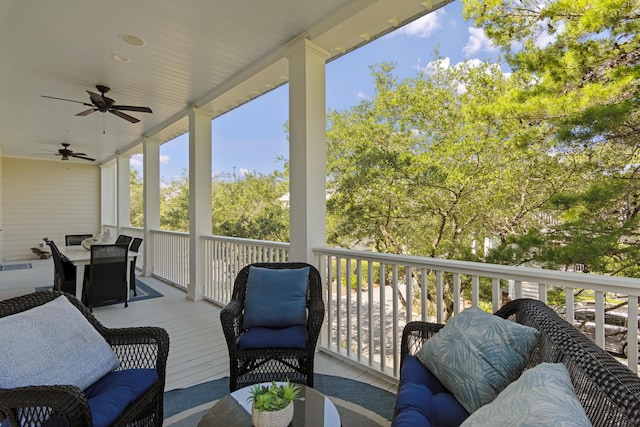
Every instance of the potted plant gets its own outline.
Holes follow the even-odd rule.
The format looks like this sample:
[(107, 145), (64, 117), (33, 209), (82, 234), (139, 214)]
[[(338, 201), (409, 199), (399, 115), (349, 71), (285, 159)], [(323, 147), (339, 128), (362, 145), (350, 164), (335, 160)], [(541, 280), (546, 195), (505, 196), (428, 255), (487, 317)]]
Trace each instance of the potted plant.
[(300, 388), (299, 384), (293, 384), (288, 381), (285, 383), (279, 383), (273, 382), (269, 385), (255, 385), (250, 390), (250, 395), (248, 399), (252, 404), (252, 422), (254, 427), (285, 427), (293, 420), (293, 402), (298, 395)]

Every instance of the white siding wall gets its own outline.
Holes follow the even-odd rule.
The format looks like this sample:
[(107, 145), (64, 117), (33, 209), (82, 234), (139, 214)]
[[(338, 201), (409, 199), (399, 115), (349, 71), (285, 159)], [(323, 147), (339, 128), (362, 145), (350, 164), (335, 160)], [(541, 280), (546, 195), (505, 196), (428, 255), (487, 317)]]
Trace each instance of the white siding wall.
[(64, 245), (64, 234), (100, 233), (100, 169), (98, 165), (73, 161), (44, 161), (2, 157), (2, 192), (2, 261), (10, 261), (32, 259), (38, 258), (29, 250), (47, 237), (60, 245)]

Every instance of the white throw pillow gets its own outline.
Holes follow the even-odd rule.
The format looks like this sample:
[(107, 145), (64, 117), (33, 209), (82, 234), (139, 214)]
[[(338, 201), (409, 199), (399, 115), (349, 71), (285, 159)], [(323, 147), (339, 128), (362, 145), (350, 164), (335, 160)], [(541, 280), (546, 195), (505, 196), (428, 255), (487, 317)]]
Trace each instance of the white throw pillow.
[(519, 377), (537, 341), (539, 333), (536, 329), (485, 312), (477, 308), (469, 308), (454, 317), (417, 352), (416, 356), (440, 381), (469, 413), (490, 402), (509, 384)]
[(0, 335), (2, 339), (2, 357), (0, 357), (0, 389), (5, 389), (28, 386), (53, 385), (74, 385), (83, 390), (108, 373), (118, 367), (120, 362), (110, 346), (74, 305), (64, 295), (56, 299), (23, 312), (0, 318)]
[(524, 372), (519, 379), (505, 388), (493, 402), (480, 408), (464, 421), (461, 427), (525, 427), (590, 427), (591, 423), (577, 397), (567, 369), (563, 363), (542, 363)]

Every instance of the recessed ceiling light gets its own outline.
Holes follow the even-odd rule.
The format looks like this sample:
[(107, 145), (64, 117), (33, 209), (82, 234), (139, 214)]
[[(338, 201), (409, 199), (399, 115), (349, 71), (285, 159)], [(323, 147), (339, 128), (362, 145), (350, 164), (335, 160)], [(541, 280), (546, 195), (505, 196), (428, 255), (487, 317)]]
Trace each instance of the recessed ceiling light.
[(120, 54), (115, 53), (111, 55), (112, 59), (113, 59), (117, 61), (127, 63), (131, 61), (132, 60), (128, 57), (124, 56)]
[(139, 37), (129, 34), (121, 34), (120, 37), (124, 42), (132, 46), (140, 47), (145, 45), (145, 41)]

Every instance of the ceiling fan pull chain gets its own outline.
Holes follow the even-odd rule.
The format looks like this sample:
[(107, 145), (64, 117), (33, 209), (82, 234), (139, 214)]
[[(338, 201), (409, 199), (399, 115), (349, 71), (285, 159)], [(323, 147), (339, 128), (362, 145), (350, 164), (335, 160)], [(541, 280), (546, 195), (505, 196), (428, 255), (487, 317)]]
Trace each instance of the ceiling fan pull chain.
[(106, 134), (105, 116), (105, 115), (102, 116), (103, 120), (103, 135)]

